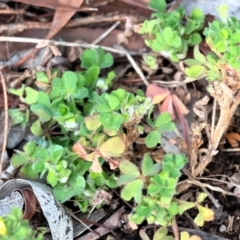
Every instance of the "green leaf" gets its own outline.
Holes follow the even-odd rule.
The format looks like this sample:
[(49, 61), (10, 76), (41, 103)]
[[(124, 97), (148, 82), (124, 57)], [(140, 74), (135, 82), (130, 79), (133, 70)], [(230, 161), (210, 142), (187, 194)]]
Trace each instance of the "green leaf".
[(50, 109), (48, 108), (44, 105), (36, 103), (37, 104), (33, 104), (30, 106), (30, 110), (38, 116), (40, 121), (44, 123), (45, 122), (49, 121), (51, 119), (52, 115)]
[(113, 62), (113, 58), (111, 54), (109, 53), (105, 53), (103, 49), (101, 48), (97, 48), (99, 49), (88, 49), (84, 51), (80, 58), (82, 62), (81, 65), (84, 68), (90, 68), (90, 67), (95, 65), (100, 67), (101, 68), (106, 68), (112, 66)]
[(46, 163), (42, 161), (38, 161), (36, 162), (35, 162), (31, 164), (32, 166), (32, 170), (37, 173), (41, 173), (40, 178), (42, 178), (47, 171), (48, 169), (48, 167), (46, 167)]
[(124, 102), (125, 98), (126, 100), (127, 95), (126, 91), (124, 89), (120, 88), (119, 88), (116, 90), (111, 92), (111, 96), (116, 96), (116, 97), (121, 103)]
[(13, 121), (12, 122), (13, 125), (20, 124), (23, 129), (25, 128), (29, 120), (29, 110), (26, 110), (26, 113), (25, 113), (18, 109), (9, 109), (8, 111)]
[(147, 205), (141, 204), (136, 208), (136, 213), (140, 216), (144, 216), (145, 218), (149, 217), (152, 213), (153, 207)]
[(23, 149), (26, 154), (31, 157), (34, 153), (36, 150), (37, 146), (35, 142), (31, 141), (29, 142), (28, 142), (24, 145)]
[(201, 62), (200, 62), (195, 59), (188, 59), (184, 60), (184, 63), (188, 66), (190, 67), (196, 65), (201, 65)]
[(202, 225), (203, 227), (204, 222), (203, 217), (200, 212), (196, 217), (195, 216), (194, 222), (196, 225), (201, 227)]
[(180, 170), (181, 169), (183, 168), (188, 161), (188, 160), (184, 154), (179, 154), (175, 155), (175, 164), (176, 168)]
[(112, 113), (101, 113), (99, 117), (100, 122), (101, 122), (105, 129), (110, 130), (115, 130), (113, 131), (119, 130), (119, 129), (121, 125), (124, 121), (123, 117), (119, 113), (115, 113), (116, 112)]
[(202, 64), (205, 64), (206, 62), (206, 58), (199, 50), (199, 45), (196, 45), (194, 48), (194, 52), (193, 55), (194, 53), (194, 58)]
[(221, 29), (219, 36), (220, 35), (224, 40), (228, 40), (227, 39), (229, 35), (229, 32), (225, 29)]
[(50, 147), (49, 154), (50, 159), (53, 163), (57, 164), (57, 163), (61, 158), (64, 152), (64, 150), (62, 146), (58, 145), (53, 145)]
[(49, 160), (49, 155), (47, 149), (41, 146), (37, 146), (37, 147), (34, 152), (33, 157), (36, 161), (37, 160), (44, 161), (45, 162)]
[(180, 37), (177, 32), (172, 30), (170, 27), (166, 27), (165, 29), (164, 27), (162, 34), (166, 44), (171, 47), (175, 48), (179, 48), (181, 45), (182, 41)]
[(118, 109), (120, 105), (120, 101), (119, 100), (116, 96), (112, 95), (105, 95), (105, 96), (104, 98), (108, 105), (111, 111), (114, 110)]
[(137, 176), (133, 174), (134, 175), (122, 175), (118, 178), (117, 182), (118, 186), (120, 186), (127, 183), (132, 181), (138, 177), (139, 176)]
[(28, 163), (29, 161), (28, 157), (23, 153), (17, 153), (19, 154), (14, 154), (11, 159), (11, 163), (13, 166), (13, 167), (17, 168)]
[(20, 171), (20, 175), (23, 176), (27, 177), (31, 179), (37, 179), (39, 178), (38, 173), (33, 170), (32, 168), (32, 164), (28, 164), (30, 163), (27, 164), (22, 167), (21, 167)]
[(142, 163), (142, 173), (145, 177), (146, 175), (146, 174), (148, 171), (153, 165), (153, 161), (151, 157), (147, 154), (144, 154), (144, 157)]
[(115, 77), (116, 77), (116, 73), (114, 71), (110, 71), (108, 74), (106, 79), (105, 82), (107, 85), (110, 85)]
[(82, 193), (85, 188), (86, 184), (85, 179), (77, 173), (72, 173), (69, 178), (67, 184), (58, 184), (54, 187), (53, 192), (55, 197), (61, 202), (65, 202), (75, 195), (78, 195)]
[(157, 25), (159, 20), (155, 19), (150, 19), (152, 20), (145, 20), (143, 23), (141, 28), (139, 32), (141, 34), (152, 33), (153, 29), (155, 26), (156, 25)]
[(182, 215), (185, 211), (190, 209), (196, 206), (196, 204), (192, 202), (182, 201), (181, 201), (178, 207), (179, 211), (179, 214)]
[(148, 6), (158, 12), (163, 13), (166, 11), (166, 6), (167, 8), (166, 1), (164, 0), (150, 0), (149, 4)]
[(67, 71), (63, 73), (62, 77), (62, 81), (64, 88), (66, 92), (66, 93), (71, 94), (75, 91), (77, 84), (78, 80), (77, 76), (74, 72), (70, 71)]
[(137, 179), (135, 180), (130, 182), (124, 186), (121, 192), (121, 196), (124, 200), (129, 201), (133, 198), (136, 203), (139, 203), (141, 201), (142, 197), (142, 191), (144, 184), (143, 185), (143, 180), (139, 179)]
[(38, 96), (38, 91), (35, 90), (35, 89), (28, 87), (25, 88), (26, 94), (25, 102), (30, 105), (37, 102)]
[(86, 78), (85, 86), (88, 87), (92, 85), (94, 83), (95, 83), (98, 78), (99, 74), (100, 74), (100, 70), (99, 66), (94, 66), (96, 65), (89, 67), (85, 74), (85, 80)]
[(178, 204), (175, 202), (171, 202), (170, 207), (169, 205), (168, 211), (171, 216), (174, 216), (178, 214), (179, 213)]
[(84, 68), (89, 68), (93, 66), (94, 65), (98, 65), (96, 64), (98, 56), (98, 55), (95, 49), (86, 49), (80, 57), (81, 61), (82, 61), (81, 66)]
[(153, 240), (163, 240), (164, 239), (165, 240), (166, 235), (167, 237), (168, 231), (166, 227), (162, 227), (160, 228), (154, 233)]
[(79, 89), (78, 89), (73, 92), (73, 94), (71, 94), (71, 97), (75, 99), (81, 100), (87, 97), (88, 97), (89, 93), (88, 89), (84, 87), (83, 87)]
[(157, 163), (153, 164), (153, 161), (151, 157), (147, 154), (145, 154), (143, 159), (142, 168), (142, 172), (143, 176), (153, 176), (157, 174), (161, 169), (161, 163)]
[(47, 93), (43, 92), (39, 92), (38, 95), (37, 99), (37, 103), (38, 103), (47, 107), (50, 107), (50, 103), (51, 105), (50, 101), (49, 96)]
[(200, 203), (204, 201), (207, 196), (207, 194), (205, 193), (199, 193), (198, 197), (197, 198), (197, 202)]
[(47, 175), (47, 182), (53, 187), (57, 184), (58, 180), (58, 175), (56, 171), (52, 168), (50, 168)]
[(194, 8), (191, 13), (191, 18), (197, 21), (199, 21), (203, 22), (204, 18), (205, 18), (205, 16), (200, 8)]
[(37, 120), (32, 124), (30, 129), (33, 134), (37, 136), (41, 136), (43, 133), (43, 131), (40, 120), (39, 119)]
[(200, 34), (198, 33), (194, 33), (192, 34), (191, 34), (187, 42), (189, 45), (189, 46), (193, 46), (192, 47), (196, 45), (201, 43), (202, 42), (202, 38)]
[(157, 146), (158, 143), (161, 143), (161, 135), (159, 131), (158, 130), (154, 130), (150, 132), (145, 139), (145, 143), (148, 148), (152, 148)]
[(155, 126), (157, 127), (161, 127), (161, 126), (166, 124), (170, 122), (171, 122), (172, 118), (170, 113), (166, 112), (164, 112), (160, 114), (157, 118), (155, 122)]
[(24, 93), (25, 87), (25, 86), (26, 85), (22, 84), (21, 88), (17, 89), (13, 89), (13, 88), (8, 89), (8, 92), (14, 95), (22, 97)]
[(123, 160), (125, 161), (121, 161), (119, 165), (120, 171), (125, 175), (135, 176), (135, 178), (139, 177), (140, 175), (140, 173), (136, 165), (131, 162), (127, 160)]
[(52, 81), (52, 89), (50, 93), (50, 98), (53, 100), (62, 96), (65, 94), (65, 89), (63, 84), (62, 79), (56, 77), (56, 79), (55, 77)]
[(228, 6), (227, 4), (222, 4), (217, 7), (217, 12), (218, 10), (219, 15), (223, 22), (227, 22), (228, 12), (229, 7)]
[(205, 67), (200, 65), (196, 65), (189, 68), (186, 68), (185, 73), (190, 77), (198, 79), (203, 77), (205, 73)]
[(105, 53), (103, 49), (102, 48), (98, 48), (97, 50), (99, 57), (98, 61), (99, 65), (99, 66), (101, 69), (111, 67), (113, 64), (113, 58), (111, 54), (109, 53)]
[(44, 82), (42, 83), (47, 83), (48, 85), (49, 81), (49, 80), (47, 76), (44, 72), (40, 71), (37, 71), (36, 73), (36, 77), (37, 81)]
[(196, 27), (196, 23), (195, 20), (189, 19), (186, 24), (185, 27), (185, 34), (189, 35), (190, 34), (194, 31)]

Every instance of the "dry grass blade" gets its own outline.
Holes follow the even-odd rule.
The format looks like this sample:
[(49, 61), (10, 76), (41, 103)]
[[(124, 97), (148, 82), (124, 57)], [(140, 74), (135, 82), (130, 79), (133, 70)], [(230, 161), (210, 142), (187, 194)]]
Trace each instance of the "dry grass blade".
[(4, 125), (4, 137), (2, 146), (0, 164), (0, 175), (2, 171), (2, 167), (4, 159), (4, 153), (6, 149), (7, 140), (8, 130), (8, 103), (7, 90), (5, 80), (2, 71), (0, 71), (1, 84), (2, 84), (4, 100), (4, 110), (5, 114)]

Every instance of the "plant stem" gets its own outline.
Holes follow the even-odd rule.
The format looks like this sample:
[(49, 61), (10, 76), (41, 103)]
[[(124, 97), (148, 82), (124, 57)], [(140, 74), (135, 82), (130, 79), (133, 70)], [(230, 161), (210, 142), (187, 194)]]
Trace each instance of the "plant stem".
[(220, 114), (217, 125), (215, 129), (209, 142), (209, 148), (208, 146), (209, 154), (200, 164), (199, 162), (199, 164), (195, 170), (193, 176), (194, 178), (200, 174), (202, 172), (203, 172), (206, 167), (211, 161), (213, 157), (217, 152), (216, 150), (223, 135), (226, 131), (228, 127), (232, 117), (235, 113), (236, 109), (240, 103), (240, 93), (238, 93), (236, 97), (232, 99), (226, 94), (224, 94), (218, 98), (214, 96), (218, 102), (220, 106)]

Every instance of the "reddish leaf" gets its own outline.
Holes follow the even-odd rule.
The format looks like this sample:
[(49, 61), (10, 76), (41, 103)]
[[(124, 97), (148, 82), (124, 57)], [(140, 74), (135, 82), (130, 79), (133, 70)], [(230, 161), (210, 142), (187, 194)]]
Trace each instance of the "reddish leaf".
[(168, 89), (162, 88), (154, 84), (149, 84), (147, 88), (146, 95), (146, 96), (151, 98), (152, 99), (152, 103), (155, 104), (162, 102), (166, 97), (170, 95), (170, 91)]
[(77, 155), (81, 158), (86, 158), (84, 157), (88, 154), (87, 153), (83, 146), (78, 142), (77, 142), (73, 145), (72, 150), (73, 152), (79, 154)]
[(171, 114), (173, 121), (176, 117), (174, 113), (174, 109), (172, 103), (172, 95), (169, 95), (159, 107), (159, 109), (161, 113), (163, 112), (167, 112)]
[(180, 99), (175, 95), (174, 96), (173, 94), (172, 99), (174, 106), (178, 108), (181, 113), (185, 115), (189, 113), (189, 111)]
[(100, 156), (96, 154), (94, 157), (94, 159), (90, 168), (90, 171), (92, 171), (96, 173), (101, 173), (102, 172), (102, 168), (100, 164), (98, 159), (99, 157)]

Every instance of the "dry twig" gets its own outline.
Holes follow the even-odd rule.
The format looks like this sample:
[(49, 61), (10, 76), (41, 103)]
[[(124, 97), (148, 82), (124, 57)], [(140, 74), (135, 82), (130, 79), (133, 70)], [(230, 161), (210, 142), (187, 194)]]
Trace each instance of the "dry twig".
[(4, 153), (6, 149), (7, 140), (8, 130), (8, 103), (7, 90), (5, 80), (2, 71), (0, 71), (1, 84), (2, 84), (4, 100), (4, 110), (5, 114), (4, 125), (4, 138), (2, 146), (1, 154), (0, 165), (0, 175), (2, 171), (2, 167), (4, 159)]

